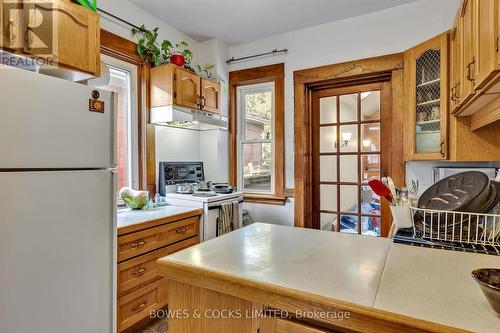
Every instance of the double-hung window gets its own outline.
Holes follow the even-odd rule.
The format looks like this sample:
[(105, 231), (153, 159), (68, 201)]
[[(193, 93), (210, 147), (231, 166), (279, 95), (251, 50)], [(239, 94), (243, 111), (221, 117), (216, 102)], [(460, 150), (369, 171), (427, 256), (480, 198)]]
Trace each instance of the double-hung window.
[(230, 183), (238, 187), (244, 194), (245, 201), (254, 203), (283, 205), (286, 201), (284, 183), (285, 185), (284, 168), (284, 64), (271, 65), (234, 71), (229, 73), (230, 96), (230, 110), (229, 114), (230, 122)]
[(275, 133), (274, 129), (275, 119), (275, 91), (274, 82), (241, 86), (237, 88), (238, 112), (238, 185), (245, 193), (271, 194), (275, 194)]

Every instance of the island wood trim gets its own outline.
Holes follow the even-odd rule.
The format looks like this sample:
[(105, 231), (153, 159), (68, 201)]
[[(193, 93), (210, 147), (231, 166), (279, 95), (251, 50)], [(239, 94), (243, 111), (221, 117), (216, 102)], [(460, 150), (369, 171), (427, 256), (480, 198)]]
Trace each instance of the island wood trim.
[(201, 268), (162, 258), (157, 261), (158, 273), (172, 280), (214, 291), (276, 309), (287, 311), (292, 314), (298, 311), (333, 311), (350, 312), (350, 319), (339, 321), (329, 318), (316, 320), (317, 324), (344, 331), (384, 333), (399, 332), (413, 333), (430, 332), (468, 332), (463, 330), (431, 322), (355, 304), (284, 287), (246, 279), (232, 275)]
[(196, 216), (201, 216), (203, 212), (203, 209), (193, 209), (193, 210), (173, 215), (161, 218), (158, 218), (144, 221), (144, 222), (137, 223), (117, 228), (117, 232), (118, 236), (120, 236), (135, 232), (140, 231), (147, 229), (165, 224), (174, 222)]
[(149, 121), (150, 97), (150, 64), (143, 61), (136, 51), (137, 45), (133, 42), (105, 30), (100, 29), (101, 49), (101, 53), (129, 63), (137, 66), (137, 80), (138, 122), (138, 163), (139, 185), (141, 189), (148, 190), (153, 197), (156, 192), (155, 143), (155, 127), (151, 125), (147, 125)]
[[(391, 175), (397, 185), (402, 185), (404, 181), (403, 145), (402, 140), (404, 120), (402, 114), (404, 110), (403, 106), (404, 88), (403, 70), (404, 66), (404, 53), (389, 55), (308, 69), (294, 71), (294, 139), (295, 145), (294, 162), (295, 184), (294, 188), (295, 200), (295, 227), (311, 227), (314, 207), (312, 181), (313, 177), (312, 154), (312, 92), (318, 89), (346, 85), (353, 85), (362, 83), (377, 82), (382, 77), (391, 75), (392, 103), (392, 113), (391, 128), (396, 129), (396, 133), (391, 133)], [(386, 235), (387, 230), (382, 230), (382, 236)]]

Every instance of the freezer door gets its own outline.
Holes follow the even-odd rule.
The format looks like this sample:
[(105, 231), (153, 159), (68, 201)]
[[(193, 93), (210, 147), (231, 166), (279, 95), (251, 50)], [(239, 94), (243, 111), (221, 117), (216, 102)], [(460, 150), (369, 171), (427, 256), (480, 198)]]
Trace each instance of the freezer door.
[(104, 112), (91, 112), (89, 102), (92, 98), (92, 93), (95, 89), (85, 85), (18, 69), (8, 69), (0, 64), (0, 169), (94, 168), (108, 168), (114, 166), (114, 100), (109, 92), (99, 91), (99, 100), (104, 102)]
[(0, 332), (19, 333), (43, 332), (60, 333), (107, 333), (114, 332), (115, 280), (114, 276), (116, 239), (115, 204), (113, 190), (114, 176), (111, 171), (77, 171), (53, 172), (0, 173)]

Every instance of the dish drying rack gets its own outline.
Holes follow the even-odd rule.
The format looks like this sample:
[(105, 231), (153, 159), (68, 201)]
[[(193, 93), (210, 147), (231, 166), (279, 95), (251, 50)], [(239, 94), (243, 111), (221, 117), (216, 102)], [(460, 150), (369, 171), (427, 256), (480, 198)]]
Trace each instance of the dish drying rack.
[(450, 250), (500, 255), (500, 215), (449, 211), (428, 209), (412, 207), (408, 204), (397, 206), (399, 211), (393, 210), (393, 214), (396, 232), (399, 228), (399, 230), (394, 237), (394, 241), (398, 243), (411, 243), (411, 245), (446, 249)]

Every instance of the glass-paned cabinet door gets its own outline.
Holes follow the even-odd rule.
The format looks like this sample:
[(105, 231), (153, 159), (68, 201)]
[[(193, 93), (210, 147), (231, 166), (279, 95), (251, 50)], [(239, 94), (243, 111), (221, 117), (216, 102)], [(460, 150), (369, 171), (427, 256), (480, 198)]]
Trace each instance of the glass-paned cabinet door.
[(446, 95), (447, 83), (447, 42), (442, 43), (443, 36), (439, 36), (426, 44), (421, 44), (410, 51), (410, 55), (413, 56), (410, 68), (412, 97), (410, 101), (410, 108), (414, 134), (412, 137), (413, 148), (412, 159), (442, 159), (446, 158), (447, 145), (447, 127), (448, 101)]

